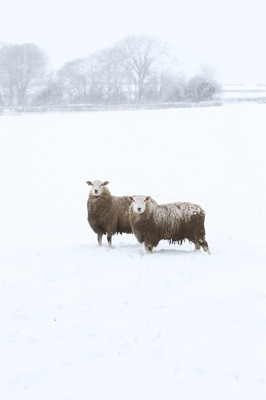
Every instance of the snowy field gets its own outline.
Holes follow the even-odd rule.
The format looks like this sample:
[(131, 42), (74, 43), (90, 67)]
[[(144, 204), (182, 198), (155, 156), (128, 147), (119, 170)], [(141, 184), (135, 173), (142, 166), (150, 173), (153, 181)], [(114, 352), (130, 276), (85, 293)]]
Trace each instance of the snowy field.
[[(265, 139), (266, 129), (266, 105), (245, 104), (219, 107), (164, 110), (4, 116), (0, 117), (0, 243), (0, 400), (265, 400), (266, 396), (266, 175)], [(206, 236), (212, 255), (196, 251), (190, 243), (175, 246), (162, 241), (152, 254), (148, 254), (132, 235), (116, 235), (113, 239), (114, 248), (109, 250), (104, 236), (104, 247), (98, 247), (96, 236), (87, 223), (86, 204), (89, 188), (84, 181), (89, 179), (110, 180), (109, 189), (116, 195), (151, 194), (158, 202), (191, 201), (199, 204), (206, 210)]]

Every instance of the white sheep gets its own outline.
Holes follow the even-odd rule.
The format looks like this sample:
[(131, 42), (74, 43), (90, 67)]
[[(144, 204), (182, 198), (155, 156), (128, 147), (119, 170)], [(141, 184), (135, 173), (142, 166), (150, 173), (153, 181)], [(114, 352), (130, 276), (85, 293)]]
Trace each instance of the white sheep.
[(148, 252), (152, 252), (153, 247), (156, 247), (160, 241), (164, 239), (172, 243), (178, 242), (180, 245), (186, 239), (195, 244), (195, 248), (199, 251), (200, 247), (210, 255), (208, 244), (205, 239), (205, 226), (204, 228), (205, 212), (199, 205), (187, 202), (178, 202), (159, 205), (152, 201), (149, 196), (131, 196), (132, 203), (130, 206), (130, 220), (133, 232), (140, 243), (144, 243), (145, 248)]

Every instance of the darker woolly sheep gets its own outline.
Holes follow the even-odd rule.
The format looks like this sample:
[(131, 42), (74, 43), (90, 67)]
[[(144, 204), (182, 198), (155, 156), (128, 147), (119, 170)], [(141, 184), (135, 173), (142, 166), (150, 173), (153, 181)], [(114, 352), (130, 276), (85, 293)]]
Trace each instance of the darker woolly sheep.
[(132, 202), (131, 198), (128, 196), (118, 197), (112, 195), (107, 187), (108, 181), (103, 182), (98, 180), (85, 182), (89, 185), (92, 186), (87, 203), (88, 221), (93, 231), (97, 234), (98, 244), (102, 246), (102, 236), (107, 233), (107, 240), (110, 247), (112, 247), (112, 235), (116, 233), (132, 233), (132, 230), (129, 218), (129, 207)]
[(172, 243), (178, 242), (180, 245), (186, 239), (195, 244), (195, 248), (199, 251), (200, 247), (210, 255), (208, 244), (205, 239), (205, 226), (204, 228), (205, 212), (199, 205), (187, 202), (179, 202), (159, 205), (150, 201), (150, 197), (142, 196), (134, 196), (129, 210), (131, 223), (133, 232), (140, 243), (144, 243), (145, 248), (148, 252), (152, 252), (153, 247), (156, 247), (161, 240), (165, 239)]

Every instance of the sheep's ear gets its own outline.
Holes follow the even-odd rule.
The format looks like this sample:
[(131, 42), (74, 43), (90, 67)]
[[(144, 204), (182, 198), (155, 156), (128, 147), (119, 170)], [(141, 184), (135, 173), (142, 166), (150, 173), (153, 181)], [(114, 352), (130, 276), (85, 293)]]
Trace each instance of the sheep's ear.
[(89, 185), (93, 185), (91, 181), (87, 181), (85, 182)]
[(132, 201), (134, 201), (134, 197), (132, 196), (128, 196), (128, 198)]
[(109, 183), (109, 181), (105, 181), (103, 184), (103, 186), (110, 184)]
[(151, 196), (147, 196), (145, 200), (145, 202), (151, 199)]

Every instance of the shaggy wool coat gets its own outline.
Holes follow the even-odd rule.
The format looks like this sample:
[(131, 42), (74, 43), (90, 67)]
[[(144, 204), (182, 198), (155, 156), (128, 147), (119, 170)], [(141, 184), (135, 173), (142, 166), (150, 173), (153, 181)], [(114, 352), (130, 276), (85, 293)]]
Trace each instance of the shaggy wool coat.
[(141, 214), (134, 213), (133, 206), (130, 207), (130, 218), (133, 232), (140, 243), (145, 243), (145, 245), (151, 245), (154, 247), (158, 246), (159, 241), (165, 239), (172, 243), (177, 242), (180, 244), (186, 239), (192, 242), (196, 245), (207, 245), (205, 238), (205, 226), (204, 228), (205, 213), (203, 209), (198, 205), (191, 203), (185, 202), (157, 205), (147, 200), (145, 211)]
[(100, 234), (108, 234), (112, 235), (116, 233), (132, 233), (132, 230), (129, 218), (129, 207), (132, 202), (129, 197), (125, 196), (121, 197), (112, 196), (106, 187), (105, 190), (100, 196), (97, 196), (90, 194), (87, 204), (88, 217), (88, 221), (91, 227), (95, 233)]

